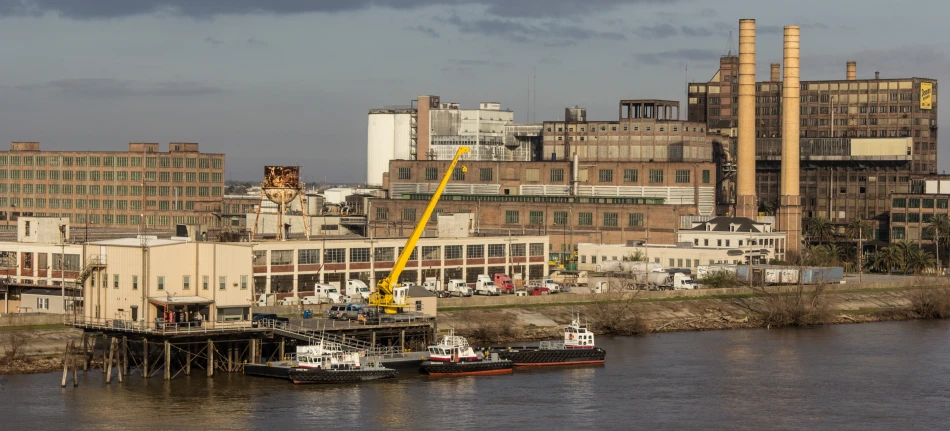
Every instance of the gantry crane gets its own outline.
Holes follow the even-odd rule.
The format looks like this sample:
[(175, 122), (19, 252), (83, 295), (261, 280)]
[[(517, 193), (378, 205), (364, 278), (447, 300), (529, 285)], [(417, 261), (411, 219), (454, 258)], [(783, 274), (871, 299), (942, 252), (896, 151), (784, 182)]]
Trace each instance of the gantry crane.
[[(456, 153), (420, 219), (405, 244), (403, 249), (388, 276), (377, 283), (377, 290), (370, 296), (369, 301), (370, 306), (381, 309), (387, 314), (395, 314), (410, 306), (409, 298), (407, 294), (408, 288), (395, 286), (428, 222), (445, 188), (453, 173), (454, 169), (462, 155), (471, 151), (470, 147), (460, 146)], [(464, 165), (461, 172), (466, 172)]]

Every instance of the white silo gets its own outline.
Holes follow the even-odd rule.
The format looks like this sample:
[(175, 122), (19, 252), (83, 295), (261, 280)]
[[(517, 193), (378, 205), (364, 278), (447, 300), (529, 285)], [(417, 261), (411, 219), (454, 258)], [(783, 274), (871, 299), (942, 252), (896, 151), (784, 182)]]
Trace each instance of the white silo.
[(388, 171), (389, 161), (396, 159), (407, 160), (411, 159), (411, 111), (407, 109), (377, 109), (369, 111), (368, 120), (367, 151), (367, 177), (366, 184), (370, 187), (382, 187), (383, 174)]

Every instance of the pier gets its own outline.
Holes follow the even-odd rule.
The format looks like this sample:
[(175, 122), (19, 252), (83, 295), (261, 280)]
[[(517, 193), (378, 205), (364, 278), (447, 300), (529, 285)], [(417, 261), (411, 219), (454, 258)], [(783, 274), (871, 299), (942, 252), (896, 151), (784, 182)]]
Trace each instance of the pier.
[(377, 324), (319, 319), (293, 319), (289, 322), (262, 320), (253, 325), (249, 322), (188, 322), (179, 324), (162, 322), (135, 322), (116, 319), (100, 319), (72, 317), (66, 323), (84, 331), (79, 345), (68, 346), (64, 368), (63, 387), (72, 363), (73, 375), (80, 367), (84, 371), (100, 368), (110, 382), (114, 373), (122, 381), (124, 376), (138, 375), (144, 378), (158, 377), (159, 373), (167, 380), (201, 371), (208, 377), (212, 377), (216, 371), (228, 373), (243, 372), (245, 364), (264, 364), (285, 361), (296, 351), (296, 346), (314, 344), (322, 341), (339, 343), (349, 350), (364, 352), (368, 355), (383, 357), (397, 357), (411, 348), (421, 349), (434, 340), (435, 324), (434, 319), (413, 319), (406, 321)]

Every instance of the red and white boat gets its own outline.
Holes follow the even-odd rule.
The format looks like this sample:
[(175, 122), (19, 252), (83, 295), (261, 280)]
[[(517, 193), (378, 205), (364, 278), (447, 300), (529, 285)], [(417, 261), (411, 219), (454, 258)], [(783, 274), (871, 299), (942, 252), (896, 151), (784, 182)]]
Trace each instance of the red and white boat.
[(428, 347), (429, 361), (438, 362), (448, 362), (475, 361), (479, 360), (474, 350), (464, 337), (454, 335), (454, 332), (442, 337), (437, 344), (433, 344)]

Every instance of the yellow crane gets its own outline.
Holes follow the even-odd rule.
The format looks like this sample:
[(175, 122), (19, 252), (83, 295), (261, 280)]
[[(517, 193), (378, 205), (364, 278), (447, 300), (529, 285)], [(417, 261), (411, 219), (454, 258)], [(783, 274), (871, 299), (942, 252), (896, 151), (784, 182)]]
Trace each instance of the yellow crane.
[[(395, 286), (428, 222), (461, 156), (471, 151), (469, 147), (461, 146), (450, 163), (438, 187), (429, 202), (425, 210), (410, 236), (407, 240), (404, 247), (395, 264), (387, 277), (378, 282), (376, 291), (369, 297), (369, 305), (381, 309), (387, 314), (397, 314), (400, 310), (410, 306), (409, 298), (406, 292), (408, 288), (400, 288)], [(462, 166), (462, 173), (466, 172), (466, 167)]]

